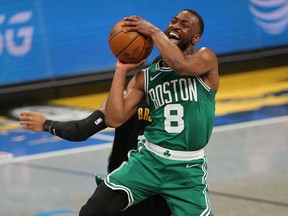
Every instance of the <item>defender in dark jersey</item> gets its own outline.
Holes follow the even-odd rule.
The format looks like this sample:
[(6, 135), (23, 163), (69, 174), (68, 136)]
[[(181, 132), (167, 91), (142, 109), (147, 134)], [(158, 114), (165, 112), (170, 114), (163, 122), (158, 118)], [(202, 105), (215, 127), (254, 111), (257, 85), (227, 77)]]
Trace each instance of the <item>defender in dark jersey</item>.
[(150, 110), (148, 105), (144, 99), (140, 103), (136, 114), (132, 116), (129, 120), (115, 130), (114, 140), (111, 152), (109, 157), (108, 172), (110, 173), (121, 165), (123, 161), (127, 161), (128, 158), (127, 153), (133, 149), (137, 149), (138, 136), (143, 134), (146, 126), (151, 124), (152, 120), (150, 116)]

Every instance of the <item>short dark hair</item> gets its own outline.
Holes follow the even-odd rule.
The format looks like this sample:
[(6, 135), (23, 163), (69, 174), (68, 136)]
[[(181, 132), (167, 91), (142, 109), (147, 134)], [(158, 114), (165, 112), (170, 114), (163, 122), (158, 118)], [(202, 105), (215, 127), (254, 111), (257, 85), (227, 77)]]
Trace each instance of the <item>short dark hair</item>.
[(199, 35), (200, 33), (201, 37), (204, 31), (204, 21), (201, 15), (195, 11), (191, 9), (185, 9), (181, 11), (187, 11), (191, 13), (191, 14), (196, 16), (198, 19), (199, 31)]

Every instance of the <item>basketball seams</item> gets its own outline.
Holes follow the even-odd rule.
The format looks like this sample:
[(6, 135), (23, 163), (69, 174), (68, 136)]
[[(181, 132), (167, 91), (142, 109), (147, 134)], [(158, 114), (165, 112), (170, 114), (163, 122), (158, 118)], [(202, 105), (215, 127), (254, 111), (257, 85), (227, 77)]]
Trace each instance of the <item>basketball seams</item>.
[[(140, 36), (142, 35), (138, 35), (132, 40), (131, 41), (126, 47), (125, 47), (119, 52), (121, 53), (116, 54), (116, 58), (124, 52), (131, 44), (135, 42), (136, 39)], [(139, 57), (140, 56), (136, 57), (139, 58)]]
[[(124, 29), (123, 29), (118, 32), (114, 34), (113, 34), (112, 38), (110, 33), (109, 40), (109, 46), (111, 41), (115, 36), (116, 36), (121, 33), (122, 33)], [(116, 31), (116, 30), (115, 29), (115, 31)]]
[(118, 32), (111, 37), (110, 35), (109, 40), (109, 44), (110, 46), (110, 42), (114, 39), (113, 38), (119, 34), (120, 33), (122, 32), (120, 31)]
[[(144, 42), (144, 46), (143, 46), (141, 51), (139, 55), (135, 60), (135, 62), (138, 62), (139, 56), (140, 58), (143, 54), (143, 53), (145, 50), (147, 42), (147, 38), (145, 37), (143, 38), (145, 38)], [(140, 35), (139, 34), (139, 36), (140, 36)]]

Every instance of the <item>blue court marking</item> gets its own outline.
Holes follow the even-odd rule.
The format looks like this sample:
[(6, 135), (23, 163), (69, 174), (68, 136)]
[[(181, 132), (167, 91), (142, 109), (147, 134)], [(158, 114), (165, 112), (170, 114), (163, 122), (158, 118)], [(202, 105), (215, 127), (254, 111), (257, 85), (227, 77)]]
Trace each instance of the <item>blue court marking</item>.
[[(27, 130), (21, 128), (17, 126), (16, 128), (7, 129), (4, 131), (0, 129), (0, 161), (8, 158), (10, 154), (13, 158), (18, 157), (38, 154), (57, 151), (62, 150), (96, 145), (103, 144), (111, 144), (114, 136), (114, 130), (109, 130), (101, 132), (85, 141), (77, 142), (67, 141), (60, 138), (52, 135), (46, 132), (40, 133)], [(18, 124), (18, 122), (13, 120), (9, 120), (9, 125)]]
[(65, 215), (69, 214), (70, 215), (75, 213), (75, 216), (77, 212), (72, 210), (58, 210), (49, 212), (38, 213), (33, 216), (56, 216)]
[(276, 106), (268, 106), (260, 108), (260, 109), (242, 112), (232, 113), (226, 115), (220, 116), (216, 116), (215, 121), (215, 126), (221, 126), (231, 124), (239, 123), (264, 119), (282, 116), (288, 115), (288, 102), (287, 104)]

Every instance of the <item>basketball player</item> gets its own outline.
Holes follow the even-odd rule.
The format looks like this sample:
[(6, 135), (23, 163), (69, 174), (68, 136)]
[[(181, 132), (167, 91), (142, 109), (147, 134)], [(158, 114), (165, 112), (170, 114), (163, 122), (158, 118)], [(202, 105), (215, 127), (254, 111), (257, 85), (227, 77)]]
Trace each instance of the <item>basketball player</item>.
[(139, 137), (138, 150), (132, 151), (129, 155), (129, 160), (108, 175), (80, 211), (80, 216), (94, 216), (113, 215), (117, 212), (156, 194), (160, 194), (167, 202), (174, 216), (202, 216), (213, 215), (210, 205), (207, 178), (207, 158), (204, 153), (204, 148), (209, 141), (214, 123), (215, 109), (215, 97), (219, 84), (218, 61), (214, 52), (207, 48), (194, 49), (201, 38), (204, 28), (204, 24), (201, 16), (193, 10), (185, 9), (172, 18), (165, 32), (138, 16), (124, 18), (123, 26), (128, 26), (127, 31), (137, 31), (153, 39), (163, 59), (138, 73), (132, 78), (127, 87), (127, 93), (122, 95), (127, 74), (145, 62), (145, 60), (135, 64), (125, 64), (117, 61), (116, 68), (105, 108), (106, 124), (113, 127), (117, 127), (131, 117), (137, 110), (137, 105), (145, 95), (151, 110), (150, 114), (153, 120), (152, 124), (146, 127), (143, 136)]

